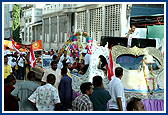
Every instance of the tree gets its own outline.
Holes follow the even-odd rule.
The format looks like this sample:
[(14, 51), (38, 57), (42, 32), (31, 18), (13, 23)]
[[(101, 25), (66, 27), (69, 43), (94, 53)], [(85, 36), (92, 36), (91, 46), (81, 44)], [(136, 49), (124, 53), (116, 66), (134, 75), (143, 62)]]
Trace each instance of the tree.
[(15, 42), (21, 43), (20, 38), (20, 13), (21, 7), (20, 9), (20, 4), (14, 4), (12, 16), (13, 22), (13, 38)]

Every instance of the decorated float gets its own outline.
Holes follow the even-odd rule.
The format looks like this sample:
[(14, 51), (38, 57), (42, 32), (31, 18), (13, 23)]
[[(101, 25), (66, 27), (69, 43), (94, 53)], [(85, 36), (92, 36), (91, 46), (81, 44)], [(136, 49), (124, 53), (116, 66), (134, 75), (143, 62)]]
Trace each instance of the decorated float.
[[(106, 69), (106, 65), (110, 60), (110, 52), (113, 64), (113, 69), (109, 68), (114, 71), (115, 67), (122, 67), (124, 71), (123, 72), (122, 82), (124, 86), (126, 101), (127, 101), (132, 97), (137, 97), (142, 99), (147, 110), (150, 111), (163, 111), (164, 109), (164, 59), (163, 55), (160, 50), (157, 49), (153, 47), (139, 48), (135, 46), (136, 47), (129, 48), (119, 45), (117, 45), (113, 46), (111, 50), (108, 47), (108, 42), (105, 47), (101, 46), (98, 46), (95, 40), (94, 40), (90, 42), (88, 42), (86, 47), (83, 47), (83, 44), (81, 43), (82, 48), (81, 46), (80, 50), (76, 50), (76, 51), (80, 51), (84, 48), (88, 48), (88, 51), (91, 55), (89, 67), (84, 75), (82, 75), (78, 73), (71, 73), (72, 78), (72, 82), (73, 96), (74, 98), (79, 95), (80, 95), (80, 87), (81, 83), (89, 81), (92, 82), (92, 78), (97, 75), (100, 75), (103, 79), (104, 86), (108, 91), (108, 85), (110, 81), (113, 77), (111, 78), (108, 77), (108, 70)], [(79, 38), (85, 39), (92, 40), (86, 33), (87, 37), (86, 37), (79, 33), (77, 37), (79, 40), (77, 43), (81, 42)], [(72, 52), (72, 46), (74, 46), (74, 43), (68, 43), (71, 45), (67, 45), (69, 51)]]

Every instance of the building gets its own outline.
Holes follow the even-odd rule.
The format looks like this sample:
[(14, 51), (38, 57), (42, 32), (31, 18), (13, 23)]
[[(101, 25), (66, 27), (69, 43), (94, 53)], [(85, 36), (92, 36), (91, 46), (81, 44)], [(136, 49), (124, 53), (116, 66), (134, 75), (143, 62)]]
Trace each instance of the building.
[(11, 35), (12, 35), (12, 24), (13, 26), (11, 19), (12, 21), (12, 12), (11, 12), (13, 9), (13, 4), (5, 4), (4, 7), (4, 38), (5, 40), (9, 40)]
[[(145, 15), (145, 13), (151, 14), (148, 12), (143, 12), (144, 10), (155, 9), (153, 13), (157, 14), (159, 12), (163, 12), (164, 5), (154, 4), (148, 5), (142, 4), (116, 4), (110, 3), (112, 4), (40, 4), (37, 8), (37, 4), (22, 4), (21, 9), (22, 7), (21, 25), (20, 23), (21, 29), (21, 34), (22, 43), (26, 44), (30, 44), (32, 39), (35, 43), (36, 40), (42, 40), (44, 50), (56, 49), (60, 49), (65, 42), (67, 41), (68, 37), (68, 33), (74, 33), (78, 31), (82, 32), (86, 32), (91, 38), (96, 40), (99, 45), (102, 36), (125, 37), (125, 33), (129, 29), (131, 21), (131, 17), (141, 15)], [(9, 12), (5, 14), (5, 18), (10, 20), (6, 20), (5, 21), (5, 28), (4, 26), (5, 34), (5, 38), (9, 38), (12, 33), (12, 19), (11, 21), (12, 4), (10, 4), (5, 6), (5, 12)], [(86, 41), (83, 37), (83, 44), (86, 44)]]
[[(68, 32), (72, 33), (77, 31), (86, 32), (91, 38), (97, 40), (99, 44), (100, 42), (101, 36), (124, 36), (125, 31), (129, 26), (129, 22), (128, 20), (130, 16), (130, 5), (124, 4), (54, 4), (50, 5), (46, 5), (43, 9), (43, 30), (43, 35), (42, 39), (44, 48), (46, 50), (50, 50), (50, 48), (55, 49), (60, 49), (65, 42), (68, 38), (67, 33), (68, 35)], [(85, 44), (87, 40), (83, 39), (83, 43)]]
[(31, 44), (31, 40), (33, 40), (34, 43), (36, 41), (42, 39), (42, 9), (40, 8), (36, 8), (32, 7), (34, 8), (30, 8), (26, 10), (23, 13), (22, 22), (21, 26), (22, 24), (22, 43), (27, 44)]

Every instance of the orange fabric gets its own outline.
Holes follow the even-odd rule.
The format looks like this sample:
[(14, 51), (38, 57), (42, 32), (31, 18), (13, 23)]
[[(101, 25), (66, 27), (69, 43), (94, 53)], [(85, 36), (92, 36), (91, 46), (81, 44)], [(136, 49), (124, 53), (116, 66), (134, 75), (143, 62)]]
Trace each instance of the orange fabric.
[[(41, 40), (36, 41), (38, 42), (33, 43), (33, 49), (34, 51), (41, 50), (43, 49), (42, 42)], [(8, 47), (10, 48), (10, 51), (16, 51), (13, 49), (12, 42), (13, 41), (4, 40), (4, 49), (5, 51), (7, 46)], [(31, 46), (29, 45), (20, 44), (21, 45), (21, 49), (20, 47), (19, 51), (24, 52), (28, 52), (29, 51), (27, 47)], [(19, 44), (20, 43), (15, 42), (15, 44)]]

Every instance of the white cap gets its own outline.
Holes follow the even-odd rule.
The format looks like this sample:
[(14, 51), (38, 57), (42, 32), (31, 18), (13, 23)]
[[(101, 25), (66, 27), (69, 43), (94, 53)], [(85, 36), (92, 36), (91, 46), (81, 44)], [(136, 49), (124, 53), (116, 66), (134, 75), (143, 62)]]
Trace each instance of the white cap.
[(80, 53), (87, 53), (87, 50), (86, 49), (82, 49), (82, 52)]

